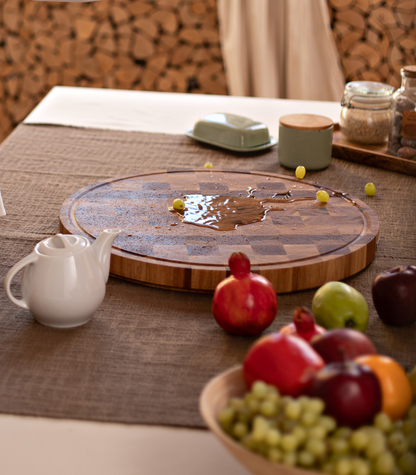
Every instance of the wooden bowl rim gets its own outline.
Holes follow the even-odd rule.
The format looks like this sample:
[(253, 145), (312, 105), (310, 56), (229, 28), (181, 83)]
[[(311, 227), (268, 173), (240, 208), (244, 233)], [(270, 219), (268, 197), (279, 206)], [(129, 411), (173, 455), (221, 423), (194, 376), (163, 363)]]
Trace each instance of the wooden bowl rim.
[[(231, 377), (237, 380), (238, 376), (243, 377), (242, 370), (242, 365), (236, 365), (220, 373), (208, 381), (202, 390), (199, 401), (200, 414), (208, 427), (221, 442), (228, 448), (228, 446), (232, 447), (232, 453), (235, 458), (235, 453), (241, 454), (242, 459), (249, 457), (261, 464), (267, 463), (276, 466), (276, 474), (280, 474), (279, 467), (283, 470), (282, 475), (289, 473), (292, 475), (322, 475), (322, 472), (318, 472), (310, 470), (303, 469), (299, 467), (289, 467), (279, 463), (272, 462), (257, 454), (248, 450), (225, 433), (222, 429), (217, 421), (216, 416), (211, 409), (209, 396), (212, 389), (219, 381)], [(239, 457), (236, 457), (240, 463), (244, 464)]]

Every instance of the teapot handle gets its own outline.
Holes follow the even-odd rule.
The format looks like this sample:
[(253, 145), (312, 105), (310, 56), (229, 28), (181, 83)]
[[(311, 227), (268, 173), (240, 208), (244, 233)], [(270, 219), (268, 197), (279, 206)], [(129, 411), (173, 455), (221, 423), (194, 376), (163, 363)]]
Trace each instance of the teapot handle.
[(8, 297), (13, 303), (22, 308), (29, 310), (28, 303), (23, 299), (16, 299), (12, 294), (10, 289), (10, 285), (13, 278), (16, 273), (24, 267), (28, 265), (37, 261), (38, 257), (35, 253), (31, 253), (16, 264), (10, 269), (5, 278), (4, 285), (5, 290)]

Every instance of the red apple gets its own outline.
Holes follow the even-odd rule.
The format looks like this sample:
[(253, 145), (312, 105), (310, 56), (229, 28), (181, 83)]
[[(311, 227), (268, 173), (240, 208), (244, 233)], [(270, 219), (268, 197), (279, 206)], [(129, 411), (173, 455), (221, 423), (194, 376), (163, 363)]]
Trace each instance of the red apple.
[(256, 336), (272, 324), (277, 312), (278, 302), (276, 293), (272, 284), (264, 277), (250, 272), (250, 262), (247, 256), (241, 252), (232, 254), (229, 260), (229, 266), (232, 275), (218, 284), (214, 293), (212, 310), (216, 321), (224, 330), (237, 335)]
[(399, 266), (381, 273), (376, 276), (372, 285), (372, 294), (374, 305), (381, 320), (388, 325), (397, 326), (405, 326), (416, 322), (416, 266)]
[(294, 312), (293, 317), (293, 322), (281, 328), (279, 332), (283, 334), (292, 334), (298, 336), (308, 342), (315, 336), (325, 333), (327, 330), (320, 326), (315, 324), (315, 320), (313, 314), (309, 310), (304, 307), (301, 308), (297, 307)]
[(352, 428), (356, 428), (368, 424), (372, 424), (374, 417), (381, 410), (382, 396), (380, 385), (377, 377), (369, 367), (355, 363), (352, 361), (329, 363), (315, 375), (309, 392), (309, 396), (321, 398), (325, 403), (325, 413), (335, 418), (339, 426), (348, 426)]
[(313, 337), (310, 342), (311, 345), (324, 360), (327, 363), (339, 361), (344, 361), (345, 359), (352, 360), (359, 356), (369, 354), (377, 354), (376, 349), (368, 337), (361, 332), (357, 330), (345, 328), (338, 328), (330, 330), (323, 334)]
[(265, 336), (257, 340), (251, 347), (244, 358), (243, 365), (243, 375), (249, 389), (256, 380), (261, 380), (278, 388), (281, 394), (286, 395), (297, 396), (306, 392), (315, 373), (324, 366), (324, 361), (307, 342), (296, 336), (290, 335), (286, 335), (276, 332)]

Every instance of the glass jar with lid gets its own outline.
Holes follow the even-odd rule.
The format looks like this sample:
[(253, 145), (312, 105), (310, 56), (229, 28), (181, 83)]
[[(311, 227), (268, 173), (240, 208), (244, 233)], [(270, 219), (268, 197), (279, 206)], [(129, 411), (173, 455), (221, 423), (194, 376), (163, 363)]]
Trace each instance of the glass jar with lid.
[(416, 65), (411, 66), (405, 66), (401, 71), (402, 82), (401, 86), (393, 95), (392, 118), (392, 123), (388, 143), (388, 151), (393, 155), (408, 159), (416, 159)]
[(343, 134), (351, 141), (363, 144), (381, 144), (387, 141), (391, 126), (391, 109), (394, 87), (383, 83), (368, 81), (354, 81), (346, 84), (341, 103), (342, 107), (340, 121), (340, 127)]

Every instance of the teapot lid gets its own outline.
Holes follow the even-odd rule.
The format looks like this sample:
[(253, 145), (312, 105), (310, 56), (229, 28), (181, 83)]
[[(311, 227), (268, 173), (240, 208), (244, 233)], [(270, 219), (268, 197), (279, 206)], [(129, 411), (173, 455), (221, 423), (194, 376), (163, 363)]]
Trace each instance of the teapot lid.
[(36, 246), (39, 253), (44, 255), (55, 256), (59, 256), (71, 254), (75, 253), (87, 247), (89, 242), (84, 238), (79, 236), (58, 234), (42, 241)]

